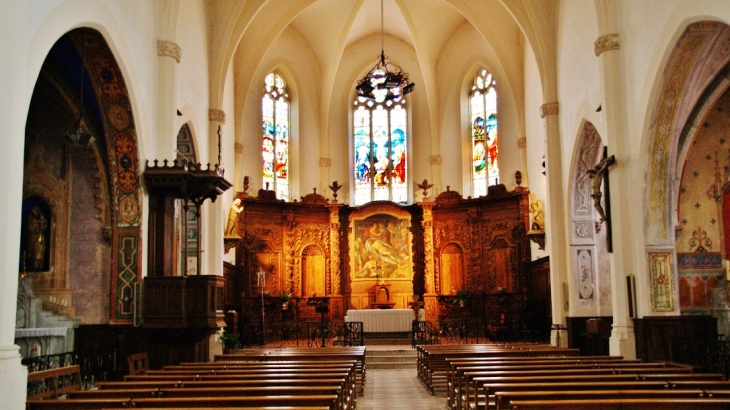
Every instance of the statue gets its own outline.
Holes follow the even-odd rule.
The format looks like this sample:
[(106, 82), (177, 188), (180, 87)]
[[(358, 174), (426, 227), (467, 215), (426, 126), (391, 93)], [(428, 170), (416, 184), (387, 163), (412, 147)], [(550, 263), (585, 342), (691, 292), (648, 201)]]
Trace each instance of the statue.
[(43, 269), (45, 265), (46, 241), (46, 230), (48, 226), (48, 222), (46, 218), (39, 207), (33, 207), (29, 213), (26, 227), (27, 229), (27, 255), (29, 259), (29, 265), (30, 269), (38, 271)]
[(236, 237), (240, 238), (237, 232), (238, 218), (238, 214), (243, 210), (243, 206), (241, 206), (241, 198), (235, 198), (231, 206), (229, 211), (228, 220), (224, 233), (224, 237)]
[(530, 227), (531, 231), (539, 232), (544, 230), (544, 217), (543, 213), (542, 204), (540, 200), (533, 194), (535, 193), (530, 193), (530, 198), (529, 211), (532, 215), (533, 222)]
[(613, 155), (600, 161), (593, 169), (588, 170), (587, 172), (592, 180), (592, 189), (591, 198), (593, 198), (594, 206), (600, 217), (599, 225), (607, 219), (602, 205), (601, 204), (602, 194), (601, 190), (603, 181), (604, 174), (609, 166), (615, 163), (615, 158)]

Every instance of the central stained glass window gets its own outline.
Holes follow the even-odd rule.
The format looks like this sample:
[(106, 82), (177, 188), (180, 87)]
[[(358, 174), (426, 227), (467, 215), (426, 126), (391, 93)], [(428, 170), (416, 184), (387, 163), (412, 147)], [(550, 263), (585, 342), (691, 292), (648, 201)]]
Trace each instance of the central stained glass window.
[(408, 157), (407, 142), (407, 114), (405, 97), (395, 101), (387, 101), (380, 103), (370, 100), (356, 100), (353, 113), (355, 205), (361, 205), (371, 201), (386, 200), (405, 204), (408, 199), (407, 161)]

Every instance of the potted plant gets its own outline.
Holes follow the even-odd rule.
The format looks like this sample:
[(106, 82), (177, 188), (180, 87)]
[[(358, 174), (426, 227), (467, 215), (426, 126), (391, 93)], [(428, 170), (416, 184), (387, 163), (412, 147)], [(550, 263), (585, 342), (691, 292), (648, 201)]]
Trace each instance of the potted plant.
[(282, 304), (282, 310), (287, 310), (289, 306), (289, 303), (292, 297), (292, 293), (282, 293), (279, 297), (279, 299)]
[(223, 343), (224, 353), (229, 352), (240, 347), (241, 346), (240, 335), (237, 333), (232, 333), (224, 330), (220, 337), (221, 342)]
[(469, 301), (471, 297), (471, 293), (466, 289), (461, 289), (456, 292), (455, 297), (453, 303), (458, 303), (460, 307), (464, 307), (465, 302)]

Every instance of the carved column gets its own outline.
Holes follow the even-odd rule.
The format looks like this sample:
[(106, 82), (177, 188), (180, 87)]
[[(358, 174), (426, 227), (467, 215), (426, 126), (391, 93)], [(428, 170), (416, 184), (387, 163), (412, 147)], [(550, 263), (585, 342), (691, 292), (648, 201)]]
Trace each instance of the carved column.
[(438, 320), (438, 311), (429, 307), (438, 305), (436, 298), (435, 287), (434, 243), (433, 242), (434, 235), (433, 230), (433, 211), (434, 203), (419, 203), (423, 211), (423, 218), (421, 223), (423, 232), (424, 273), (424, 303), (426, 307), (426, 320)]
[(330, 230), (329, 234), (330, 244), (330, 257), (331, 291), (330, 302), (332, 309), (332, 319), (343, 319), (346, 308), (343, 303), (341, 260), (340, 252), (341, 250), (341, 225), (339, 217), (339, 212), (344, 204), (328, 204), (329, 214), (329, 224)]

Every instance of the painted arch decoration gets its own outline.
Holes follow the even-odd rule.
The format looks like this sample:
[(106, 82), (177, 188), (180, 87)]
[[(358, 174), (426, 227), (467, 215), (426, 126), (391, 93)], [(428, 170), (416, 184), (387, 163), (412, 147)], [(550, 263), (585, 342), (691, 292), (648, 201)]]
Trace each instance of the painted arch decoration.
[(136, 130), (128, 91), (117, 62), (108, 45), (100, 33), (90, 29), (73, 30), (69, 35), (83, 60), (91, 84), (97, 91), (95, 95), (105, 136), (106, 147), (108, 155), (110, 195), (114, 210), (113, 219), (111, 282), (111, 323), (130, 323), (133, 318), (134, 296), (134, 284), (141, 279), (141, 254), (140, 250), (141, 230), (141, 180), (139, 176), (139, 163)]

